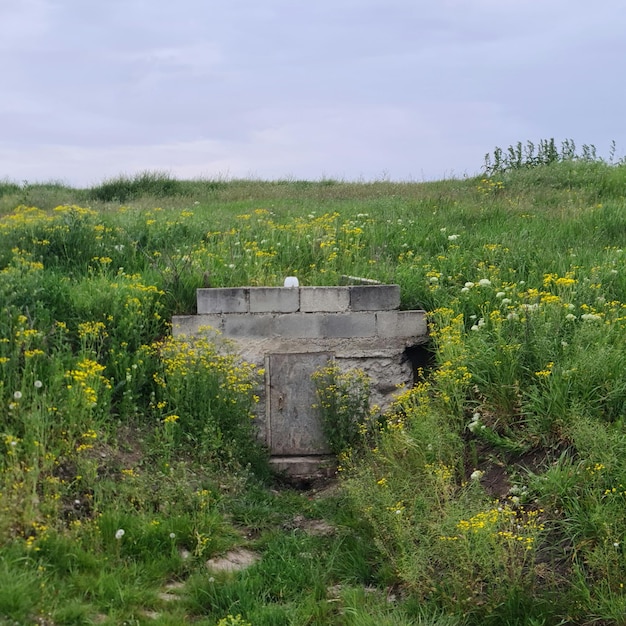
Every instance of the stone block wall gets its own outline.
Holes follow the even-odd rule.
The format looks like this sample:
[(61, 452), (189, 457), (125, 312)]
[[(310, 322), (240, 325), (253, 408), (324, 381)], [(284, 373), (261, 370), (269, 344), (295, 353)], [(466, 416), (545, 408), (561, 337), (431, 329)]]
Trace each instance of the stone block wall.
[(204, 333), (208, 327), (215, 329), (232, 342), (243, 358), (265, 369), (265, 387), (258, 410), (259, 433), (274, 454), (284, 456), (295, 455), (309, 456), (327, 453), (318, 418), (313, 408), (314, 390), (310, 376), (321, 364), (332, 360), (342, 369), (361, 368), (372, 380), (372, 401), (384, 409), (392, 401), (398, 386), (413, 384), (413, 367), (406, 349), (427, 342), (426, 312), (420, 310), (400, 311), (400, 286), (381, 285), (351, 285), (332, 287), (250, 287), (197, 289), (197, 315), (173, 317), (174, 335), (195, 335)]
[(343, 313), (361, 311), (381, 311), (398, 309), (400, 305), (400, 287), (396, 285), (351, 285), (353, 286), (323, 287), (250, 287), (228, 288), (206, 288), (197, 290), (197, 314), (258, 313), (292, 313), (296, 312), (309, 313), (316, 312)]

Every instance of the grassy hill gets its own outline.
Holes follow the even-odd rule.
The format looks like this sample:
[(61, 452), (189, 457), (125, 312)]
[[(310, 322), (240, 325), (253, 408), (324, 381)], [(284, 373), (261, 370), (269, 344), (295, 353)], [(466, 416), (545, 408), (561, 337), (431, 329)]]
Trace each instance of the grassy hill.
[[(485, 177), (424, 183), (309, 181), (180, 181), (155, 172), (117, 178), (85, 190), (59, 184), (0, 183), (0, 547), (0, 622), (10, 624), (316, 624), (323, 625), (620, 624), (626, 614), (626, 252), (626, 168), (585, 155), (546, 162), (501, 160)], [(193, 313), (197, 287), (281, 284), (286, 275), (297, 275), (303, 285), (335, 285), (343, 273), (400, 284), (403, 308), (423, 308), (430, 313), (432, 366), (421, 371), (414, 387), (400, 390), (393, 408), (382, 416), (375, 406), (354, 416), (358, 443), (340, 452), (338, 482), (330, 488), (301, 492), (276, 484), (268, 472), (265, 453), (255, 442), (251, 416), (262, 374), (214, 340), (171, 339), (168, 322), (174, 314)], [(368, 388), (357, 375), (320, 390), (342, 416)], [(213, 572), (206, 562), (237, 548), (254, 551), (259, 560), (240, 573)]]

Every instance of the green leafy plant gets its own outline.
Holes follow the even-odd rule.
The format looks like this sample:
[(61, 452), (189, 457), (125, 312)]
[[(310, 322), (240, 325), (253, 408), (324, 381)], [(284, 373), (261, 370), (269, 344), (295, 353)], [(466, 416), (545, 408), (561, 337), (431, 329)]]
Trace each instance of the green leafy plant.
[(158, 197), (172, 196), (183, 193), (184, 185), (166, 172), (152, 171), (146, 171), (131, 177), (122, 175), (105, 181), (89, 190), (90, 199), (106, 202), (125, 202), (146, 195)]
[(225, 617), (220, 619), (217, 626), (252, 626), (252, 624), (242, 618), (241, 613), (234, 616), (229, 614)]
[(223, 464), (244, 466), (251, 463), (261, 472), (264, 455), (255, 435), (253, 406), (260, 399), (257, 394), (263, 372), (253, 364), (242, 360), (217, 333), (202, 337), (170, 337), (152, 346), (159, 359), (159, 366), (154, 375), (156, 390), (152, 406), (157, 421), (157, 436), (166, 449), (188, 445), (195, 453)]
[[(580, 154), (578, 153), (575, 142), (571, 139), (564, 140), (559, 149), (554, 138), (540, 140), (537, 145), (528, 140), (525, 144), (521, 142), (511, 145), (505, 150), (499, 147), (494, 148), (493, 155), (486, 153), (484, 160), (484, 171), (489, 176), (511, 170), (543, 166), (566, 161), (581, 160), (587, 162), (594, 162), (599, 160), (595, 146), (586, 144), (582, 146)], [(614, 142), (611, 147), (611, 158), (615, 151)]]
[(335, 364), (331, 364), (316, 371), (312, 377), (316, 387), (318, 402), (316, 406), (321, 414), (323, 432), (332, 452), (337, 455), (359, 448), (373, 428), (373, 423), (369, 404), (370, 392), (370, 379), (362, 370), (351, 370), (344, 372)]

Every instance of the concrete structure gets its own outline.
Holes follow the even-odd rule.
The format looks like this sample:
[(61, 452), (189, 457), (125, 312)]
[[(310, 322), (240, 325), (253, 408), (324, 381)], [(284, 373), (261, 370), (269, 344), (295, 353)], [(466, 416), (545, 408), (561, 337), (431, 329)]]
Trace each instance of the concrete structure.
[(414, 376), (416, 348), (428, 341), (425, 311), (400, 311), (400, 289), (398, 285), (367, 284), (333, 287), (252, 287), (197, 289), (197, 315), (173, 317), (174, 335), (201, 335), (207, 327), (213, 328), (232, 341), (244, 359), (265, 369), (265, 386), (258, 409), (259, 434), (268, 446), (276, 467), (292, 475), (310, 475), (313, 468), (325, 468), (324, 457), (329, 451), (322, 435), (320, 419), (312, 405), (316, 402), (315, 388), (311, 378), (312, 373), (332, 360), (343, 370), (359, 368), (365, 371), (372, 381), (372, 402), (384, 408), (390, 404), (399, 385), (412, 385)]

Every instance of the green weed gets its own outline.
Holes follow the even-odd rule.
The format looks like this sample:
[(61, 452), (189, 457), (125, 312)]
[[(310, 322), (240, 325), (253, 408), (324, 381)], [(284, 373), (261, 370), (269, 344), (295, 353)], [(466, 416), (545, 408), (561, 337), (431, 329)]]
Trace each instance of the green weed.
[(359, 370), (351, 370), (347, 372), (341, 372), (337, 366), (332, 364), (315, 372), (312, 377), (316, 387), (318, 402), (314, 408), (318, 408), (321, 415), (323, 432), (326, 440), (332, 452), (337, 455), (357, 451), (367, 439), (369, 434), (375, 427), (375, 421), (372, 417), (370, 405), (370, 380), (364, 372)]

